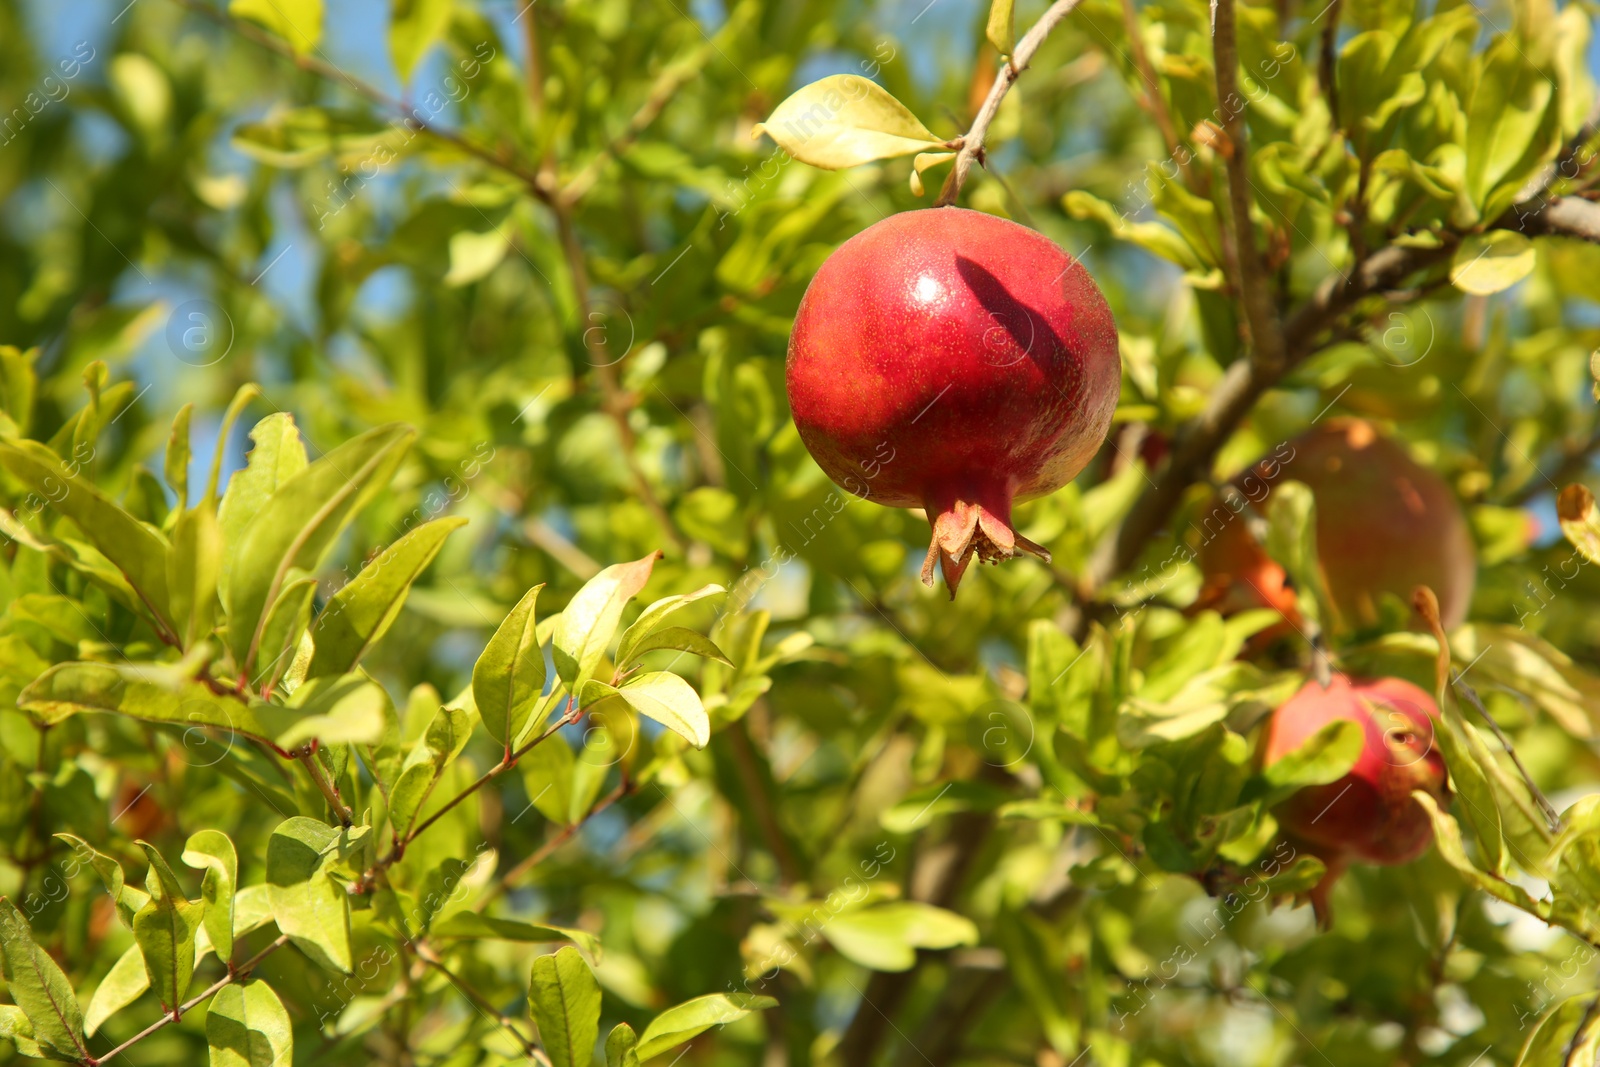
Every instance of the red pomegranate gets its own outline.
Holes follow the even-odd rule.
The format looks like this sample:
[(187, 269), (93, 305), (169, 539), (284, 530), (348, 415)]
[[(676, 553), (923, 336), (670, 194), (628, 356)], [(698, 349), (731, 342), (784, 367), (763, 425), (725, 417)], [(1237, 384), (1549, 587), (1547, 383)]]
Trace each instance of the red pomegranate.
[(1369, 422), (1357, 419), (1332, 419), (1283, 446), (1233, 482), (1233, 506), (1215, 498), (1193, 523), (1201, 539), (1197, 559), (1208, 580), (1199, 605), (1230, 611), (1269, 605), (1296, 622), (1296, 596), (1283, 571), (1254, 539), (1241, 509), (1241, 499), (1263, 516), (1270, 512), (1273, 485), (1285, 479), (1299, 480), (1314, 490), (1318, 552), (1324, 577), (1337, 614), (1333, 629), (1356, 629), (1378, 623), (1378, 598), (1388, 592), (1407, 604), (1413, 587), (1423, 583), (1436, 590), (1445, 627), (1460, 625), (1467, 615), (1476, 574), (1475, 550), (1469, 527), (1449, 486), (1435, 473), (1415, 462), (1401, 444), (1379, 434)]
[(788, 396), (798, 431), (821, 468), (844, 489), (887, 506), (925, 508), (934, 531), (921, 577), (931, 586), (936, 559), (953, 597), (972, 555), (996, 563), (1024, 550), (1048, 561), (1047, 551), (1017, 534), (1011, 523), (1011, 504), (1059, 490), (1089, 462), (1106, 435), (1119, 392), (1120, 365), (1115, 324), (1101, 292), (1083, 267), (1045, 236), (1013, 222), (971, 210), (944, 207), (896, 214), (849, 239), (822, 264), (803, 297), (792, 332), (787, 363)]
[(1320, 915), (1326, 914), (1327, 893), (1350, 861), (1392, 866), (1416, 860), (1432, 843), (1432, 829), (1427, 814), (1411, 794), (1422, 788), (1445, 804), (1448, 793), (1444, 761), (1434, 739), (1434, 721), (1440, 713), (1432, 697), (1412, 683), (1396, 678), (1361, 680), (1335, 674), (1327, 689), (1310, 680), (1272, 715), (1266, 734), (1264, 766), (1277, 762), (1331, 723), (1342, 719), (1360, 724), (1365, 736), (1362, 752), (1348, 774), (1334, 783), (1300, 789), (1276, 813), (1287, 836), (1324, 860), (1329, 874), (1311, 895)]

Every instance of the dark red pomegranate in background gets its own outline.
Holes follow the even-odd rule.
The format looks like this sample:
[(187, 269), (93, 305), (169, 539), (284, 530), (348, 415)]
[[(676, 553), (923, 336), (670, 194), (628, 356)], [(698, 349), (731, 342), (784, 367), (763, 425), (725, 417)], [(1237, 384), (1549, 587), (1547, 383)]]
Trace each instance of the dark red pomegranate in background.
[[(1422, 583), (1437, 591), (1443, 623), (1448, 629), (1465, 621), (1475, 581), (1476, 559), (1470, 528), (1452, 491), (1439, 475), (1415, 462), (1401, 444), (1380, 434), (1370, 423), (1359, 419), (1331, 419), (1289, 443), (1232, 482), (1263, 517), (1271, 511), (1271, 487), (1283, 479), (1299, 480), (1311, 488), (1316, 500), (1316, 536), (1323, 575), (1338, 615), (1334, 629), (1358, 629), (1378, 623), (1378, 598), (1387, 591), (1408, 604), (1412, 588)], [(1248, 522), (1222, 502), (1214, 499), (1193, 523), (1202, 538), (1197, 561), (1208, 578), (1198, 606), (1230, 611), (1270, 605), (1297, 622), (1296, 591), (1285, 586), (1285, 574), (1251, 535)]]
[(886, 506), (925, 508), (934, 532), (921, 577), (931, 586), (936, 559), (953, 597), (972, 555), (996, 563), (1024, 549), (1048, 561), (1047, 551), (1015, 533), (1011, 519), (1012, 503), (1051, 493), (1068, 483), (1091, 460), (1107, 433), (1120, 390), (1120, 362), (1115, 324), (1102, 294), (1085, 269), (1045, 236), (1013, 222), (971, 210), (944, 207), (898, 213), (845, 242), (823, 263), (804, 295), (793, 327), (787, 363), (788, 396), (797, 428), (815, 460), (840, 487)]
[(1393, 865), (1411, 862), (1424, 853), (1432, 842), (1432, 827), (1426, 812), (1411, 794), (1423, 789), (1445, 804), (1448, 794), (1445, 763), (1434, 739), (1434, 721), (1440, 713), (1433, 698), (1414, 684), (1394, 677), (1363, 681), (1336, 674), (1327, 688), (1309, 680), (1293, 697), (1274, 712), (1267, 729), (1264, 765), (1274, 764), (1332, 722), (1342, 719), (1360, 724), (1365, 736), (1362, 752), (1348, 774), (1336, 782), (1302, 789), (1277, 809), (1280, 826), (1291, 840), (1326, 862), (1329, 873), (1311, 894), (1320, 918), (1326, 914), (1328, 892), (1350, 862)]

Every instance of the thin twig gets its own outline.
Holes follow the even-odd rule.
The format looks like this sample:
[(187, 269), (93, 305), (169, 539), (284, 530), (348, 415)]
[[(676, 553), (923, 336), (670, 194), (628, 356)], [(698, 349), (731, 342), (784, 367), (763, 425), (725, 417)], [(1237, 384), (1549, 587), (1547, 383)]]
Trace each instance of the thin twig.
[(1013, 54), (997, 73), (995, 80), (969, 131), (962, 140), (953, 166), (934, 205), (947, 206), (955, 202), (973, 163), (981, 157), (988, 128), (994, 120), (1005, 96), (1022, 72), (1027, 69), (1034, 55), (1053, 29), (1076, 7), (1080, 0), (1057, 0), (1018, 43)]
[(1192, 189), (1196, 175), (1190, 168), (1190, 154), (1181, 144), (1175, 123), (1161, 91), (1158, 75), (1149, 57), (1133, 0), (1121, 0), (1123, 20), (1133, 63), (1143, 85), (1139, 102), (1156, 123), (1170, 157), (1183, 174), (1186, 182)]
[(295, 753), (295, 758), (304, 765), (308, 773), (344, 827), (349, 829), (354, 823), (354, 813), (342, 800), (336, 786), (322, 773), (322, 769), (317, 765), (314, 747), (308, 747)]
[(236, 982), (243, 981), (264, 958), (289, 942), (288, 934), (282, 934), (259, 952), (237, 967), (230, 965), (229, 974), (218, 980), (195, 997), (184, 1003), (175, 1011), (166, 1014), (140, 1032), (101, 1056), (88, 1058), (88, 1067), (93, 1067), (110, 1061), (150, 1035), (179, 1020), (182, 1015), (204, 1002), (225, 987)]
[(1228, 186), (1228, 199), (1233, 218), (1239, 274), (1240, 297), (1250, 333), (1252, 361), (1270, 369), (1281, 366), (1285, 359), (1284, 339), (1265, 265), (1262, 260), (1250, 214), (1252, 199), (1249, 180), (1247, 135), (1244, 120), (1245, 100), (1239, 89), (1234, 0), (1212, 0), (1215, 79), (1222, 120), (1228, 143), (1222, 147)]
[(419, 118), (415, 110), (372, 85), (321, 59), (300, 54), (288, 43), (250, 24), (234, 18), (200, 0), (171, 0), (176, 4), (193, 13), (204, 17), (258, 46), (274, 53), (304, 72), (313, 74), (331, 83), (341, 84), (365, 99), (393, 113), (397, 118), (436, 139), (524, 181), (539, 199), (547, 201), (552, 198), (547, 184), (540, 182), (538, 175), (516, 159), (477, 143), (457, 132)]

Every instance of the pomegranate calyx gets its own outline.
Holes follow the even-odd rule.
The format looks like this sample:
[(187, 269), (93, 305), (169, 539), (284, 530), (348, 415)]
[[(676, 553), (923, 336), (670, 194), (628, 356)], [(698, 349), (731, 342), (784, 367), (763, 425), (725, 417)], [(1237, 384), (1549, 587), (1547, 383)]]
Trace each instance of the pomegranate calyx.
[(953, 601), (963, 575), (975, 553), (982, 562), (995, 564), (1013, 557), (1023, 550), (1048, 563), (1052, 559), (1048, 550), (1019, 534), (1007, 521), (980, 504), (957, 500), (933, 519), (930, 546), (921, 571), (921, 580), (930, 588), (934, 583), (934, 566), (937, 561)]

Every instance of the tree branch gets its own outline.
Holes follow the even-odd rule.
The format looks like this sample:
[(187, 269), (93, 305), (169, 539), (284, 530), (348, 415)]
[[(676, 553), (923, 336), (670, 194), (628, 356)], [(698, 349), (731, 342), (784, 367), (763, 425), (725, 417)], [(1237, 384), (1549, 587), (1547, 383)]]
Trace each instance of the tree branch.
[(1249, 180), (1247, 135), (1244, 123), (1244, 99), (1239, 90), (1234, 0), (1212, 0), (1214, 65), (1217, 94), (1228, 144), (1222, 145), (1238, 262), (1240, 295), (1250, 334), (1252, 363), (1276, 370), (1285, 360), (1284, 340), (1266, 270), (1257, 246), (1250, 211), (1252, 203)]
[(259, 952), (237, 967), (229, 963), (229, 974), (220, 979), (172, 1012), (166, 1014), (145, 1029), (99, 1057), (91, 1057), (86, 1061), (89, 1067), (109, 1062), (142, 1040), (176, 1021), (184, 1014), (207, 1000), (228, 985), (244, 980), (263, 959), (289, 942), (288, 934), (282, 934)]
[(954, 165), (935, 202), (935, 206), (948, 206), (955, 202), (974, 161), (981, 159), (987, 130), (995, 118), (1005, 96), (1049, 34), (1078, 4), (1080, 0), (1057, 0), (1017, 44), (1014, 53), (997, 73), (995, 80), (957, 154)]
[(624, 777), (623, 781), (578, 821), (570, 824), (552, 836), (534, 852), (501, 875), (471, 907), (474, 912), (482, 912), (486, 906), (505, 892), (513, 882), (535, 867), (570, 839), (586, 821), (631, 794), (635, 786), (628, 778)]

